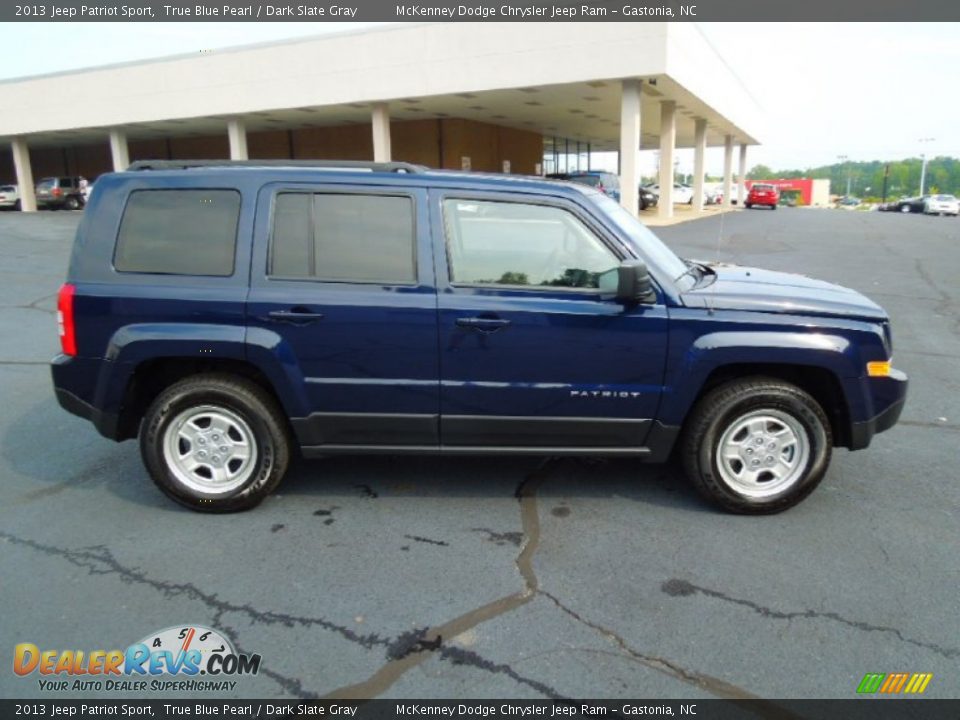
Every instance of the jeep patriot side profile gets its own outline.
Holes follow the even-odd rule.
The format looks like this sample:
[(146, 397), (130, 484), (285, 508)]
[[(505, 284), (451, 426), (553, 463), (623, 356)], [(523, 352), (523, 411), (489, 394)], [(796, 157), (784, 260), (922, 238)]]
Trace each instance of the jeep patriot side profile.
[(857, 292), (802, 276), (681, 260), (617, 202), (586, 186), (538, 179), (435, 171), (401, 163), (158, 161), (101, 177), (77, 233), (58, 312), (62, 351), (51, 363), (56, 396), (64, 409), (91, 420), (102, 435), (117, 441), (139, 437), (142, 458), (153, 480), (171, 498), (196, 510), (220, 512), (252, 508), (278, 485), (295, 451), (308, 458), (337, 453), (562, 454), (630, 456), (649, 462), (665, 462), (675, 446), (691, 481), (709, 500), (735, 513), (771, 513), (790, 507), (808, 495), (825, 475), (834, 445), (860, 450), (899, 419), (908, 379), (891, 365), (891, 332), (886, 312)]

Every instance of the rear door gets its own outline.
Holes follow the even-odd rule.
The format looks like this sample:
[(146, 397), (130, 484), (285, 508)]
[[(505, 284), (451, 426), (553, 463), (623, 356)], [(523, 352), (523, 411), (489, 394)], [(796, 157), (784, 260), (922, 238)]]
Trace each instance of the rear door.
[(431, 196), (437, 263), (441, 376), (442, 380), (441, 439), (444, 448), (497, 448), (532, 453), (539, 448), (640, 452), (658, 408), (667, 346), (667, 311), (663, 304), (625, 306), (614, 301), (618, 267), (625, 255), (613, 237), (581, 208), (565, 200), (448, 190)]
[(264, 187), (259, 194), (248, 315), (248, 346), (251, 352), (267, 352), (282, 359), (287, 382), (298, 396), (292, 404), (298, 408), (292, 422), (301, 444), (330, 450), (345, 449), (437, 448), (438, 440), (439, 383), (437, 359), (437, 315), (425, 190), (333, 184), (276, 183)]

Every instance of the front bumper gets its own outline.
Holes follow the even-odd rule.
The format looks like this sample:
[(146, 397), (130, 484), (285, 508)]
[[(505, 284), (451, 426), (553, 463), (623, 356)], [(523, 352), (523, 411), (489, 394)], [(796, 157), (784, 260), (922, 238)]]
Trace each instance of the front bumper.
[(888, 378), (861, 378), (861, 384), (868, 392), (869, 404), (872, 408), (872, 415), (866, 420), (851, 423), (850, 440), (849, 449), (856, 450), (868, 447), (874, 435), (887, 430), (894, 426), (899, 419), (905, 403), (909, 380), (904, 372), (894, 369)]

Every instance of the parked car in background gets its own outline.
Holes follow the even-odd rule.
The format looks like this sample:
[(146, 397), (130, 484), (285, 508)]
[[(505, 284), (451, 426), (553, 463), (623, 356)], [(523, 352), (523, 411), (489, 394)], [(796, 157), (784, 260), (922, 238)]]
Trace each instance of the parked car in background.
[(657, 193), (648, 188), (641, 186), (639, 189), (639, 200), (640, 210), (645, 210), (648, 208), (657, 206), (659, 201), (659, 197)]
[(714, 204), (718, 205), (723, 203), (723, 191), (721, 186), (704, 190), (705, 196), (705, 203), (709, 205)]
[(837, 201), (838, 207), (846, 208), (850, 208), (855, 207), (860, 205), (862, 201), (858, 198), (846, 196)]
[(765, 206), (775, 210), (779, 203), (779, 193), (777, 187), (771, 184), (761, 183), (754, 183), (750, 188), (744, 203), (745, 208), (749, 209), (756, 206)]
[(617, 201), (620, 201), (620, 187), (619, 176), (614, 173), (602, 171), (579, 171), (568, 174), (568, 180), (592, 187), (607, 195)]
[(87, 181), (82, 183), (81, 190), (81, 194), (84, 206), (89, 202), (90, 195), (93, 191), (94, 187), (94, 181)]
[(927, 197), (924, 203), (923, 211), (925, 214), (946, 215), (957, 216), (960, 212), (960, 202), (955, 196), (946, 194), (940, 194)]
[(16, 185), (0, 185), (0, 208), (20, 210), (20, 199), (18, 189)]
[(909, 198), (905, 197), (881, 207), (881, 210), (894, 211), (904, 213), (923, 213), (925, 202), (928, 196)]
[[(673, 186), (673, 204), (693, 204), (694, 192), (692, 186), (676, 183)], [(658, 198), (663, 196), (659, 184), (649, 184), (642, 187), (645, 189), (656, 194)], [(704, 200), (706, 203), (707, 193), (704, 192)]]
[(40, 180), (36, 185), (35, 189), (38, 208), (45, 208), (56, 209), (63, 208), (74, 210), (83, 207), (84, 201), (81, 185), (81, 177), (48, 177)]

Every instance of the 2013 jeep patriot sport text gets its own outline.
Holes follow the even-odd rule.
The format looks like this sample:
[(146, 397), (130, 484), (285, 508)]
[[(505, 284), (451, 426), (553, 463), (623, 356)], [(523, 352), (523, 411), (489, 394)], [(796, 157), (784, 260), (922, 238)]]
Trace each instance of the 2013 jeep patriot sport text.
[(691, 481), (708, 499), (733, 512), (768, 513), (783, 510), (807, 496), (825, 475), (834, 445), (858, 450), (899, 419), (908, 379), (892, 367), (890, 325), (884, 310), (853, 290), (795, 275), (681, 260), (619, 204), (587, 186), (526, 178), (434, 171), (402, 163), (170, 162), (136, 163), (128, 171), (102, 176), (78, 230), (58, 312), (62, 351), (51, 363), (58, 402), (115, 441), (139, 437), (143, 461), (157, 485), (174, 500), (200, 511), (230, 511), (253, 507), (278, 485), (295, 451), (308, 458), (336, 453), (564, 454), (627, 456), (665, 462), (675, 445)]

